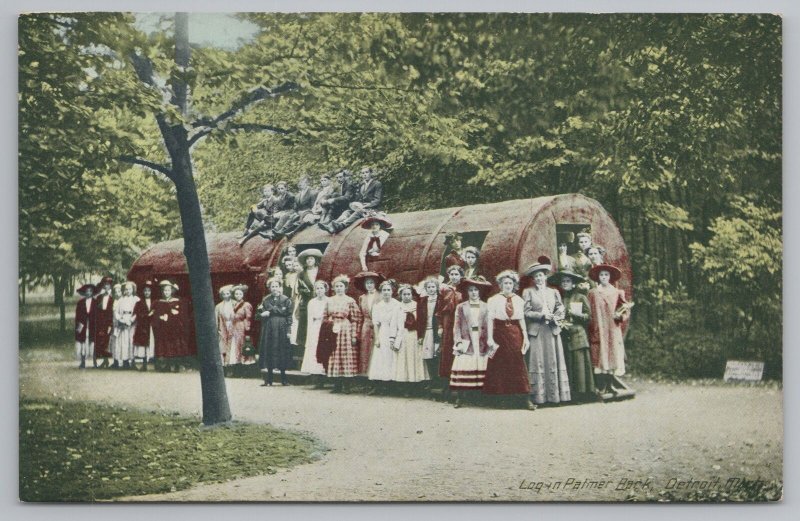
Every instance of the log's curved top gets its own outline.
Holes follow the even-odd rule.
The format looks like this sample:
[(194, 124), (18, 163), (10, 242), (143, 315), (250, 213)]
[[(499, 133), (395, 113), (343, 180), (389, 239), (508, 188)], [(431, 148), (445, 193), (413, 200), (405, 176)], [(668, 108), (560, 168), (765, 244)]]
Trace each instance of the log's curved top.
[[(523, 270), (541, 255), (548, 255), (555, 264), (557, 257), (556, 225), (571, 227), (587, 226), (591, 229), (594, 242), (607, 248), (606, 261), (619, 267), (623, 274), (618, 286), (632, 298), (632, 273), (628, 253), (618, 228), (612, 218), (598, 202), (580, 194), (563, 194), (551, 196), (448, 208), (389, 214), (394, 228), (378, 259), (372, 267), (402, 282), (416, 283), (426, 276), (439, 273), (446, 250), (444, 238), (447, 233), (458, 232), (465, 234), (465, 244), (479, 243), (481, 273), (490, 280), (503, 269)], [(219, 280), (238, 276), (263, 282), (268, 269), (279, 262), (280, 253), (287, 244), (286, 240), (275, 242), (256, 237), (240, 248), (237, 243), (238, 233), (208, 233), (207, 241), (212, 278), (216, 291)], [(352, 275), (360, 271), (358, 253), (368, 232), (356, 224), (334, 236), (314, 226), (303, 230), (290, 240), (300, 251), (314, 246), (324, 251), (318, 277), (328, 280), (341, 273)], [(133, 264), (129, 276), (135, 280), (145, 275), (154, 278), (185, 278), (187, 272), (183, 249), (183, 240), (179, 239), (157, 244), (145, 251)]]

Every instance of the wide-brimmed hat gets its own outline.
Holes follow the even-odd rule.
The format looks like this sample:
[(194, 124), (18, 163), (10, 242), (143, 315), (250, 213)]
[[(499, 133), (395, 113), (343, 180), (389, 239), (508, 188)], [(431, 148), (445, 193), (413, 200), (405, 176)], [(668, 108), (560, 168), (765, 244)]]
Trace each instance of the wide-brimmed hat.
[(526, 268), (524, 272), (525, 275), (530, 276), (539, 271), (552, 272), (552, 265), (551, 261), (549, 257), (543, 255), (543, 256), (538, 257), (537, 261), (533, 263)]
[(247, 285), (243, 284), (236, 284), (238, 285), (233, 285), (231, 290), (234, 294), (237, 290), (241, 290), (244, 294), (246, 294), (249, 288)]
[(75, 291), (77, 294), (84, 295), (87, 291), (91, 290), (93, 294), (94, 293), (96, 292), (96, 288), (94, 285), (88, 283), (83, 285)]
[(318, 262), (322, 258), (323, 254), (319, 249), (313, 248), (308, 249), (304, 250), (298, 254), (297, 258), (301, 265), (305, 267), (305, 260), (308, 256), (312, 256), (316, 258)]
[(378, 222), (381, 226), (382, 229), (387, 230), (392, 229), (393, 225), (388, 219), (382, 216), (375, 215), (366, 218), (362, 221), (360, 227), (366, 229), (370, 229), (374, 222)]
[(555, 286), (560, 286), (561, 283), (564, 277), (570, 277), (576, 285), (582, 282), (586, 282), (586, 279), (582, 276), (571, 271), (567, 270), (563, 270), (549, 276), (547, 280), (548, 283)]
[(221, 298), (223, 292), (225, 291), (229, 291), (232, 295), (234, 287), (232, 284), (228, 284), (223, 286), (219, 288), (218, 293), (218, 294)]
[(162, 287), (167, 286), (171, 286), (173, 289), (173, 291), (178, 291), (178, 285), (174, 283), (167, 279), (166, 279), (159, 281), (159, 286)]
[(592, 267), (589, 272), (589, 278), (596, 282), (599, 282), (599, 273), (602, 271), (608, 271), (610, 275), (610, 282), (613, 283), (617, 281), (621, 278), (621, 271), (614, 266), (607, 264), (601, 264)]
[(476, 286), (479, 290), (481, 300), (486, 300), (487, 297), (492, 288), (492, 283), (487, 280), (482, 276), (479, 275), (474, 278), (465, 278), (460, 281), (457, 287), (458, 291), (464, 296), (464, 300), (468, 300), (468, 288), (471, 286)]
[(363, 271), (356, 274), (353, 278), (353, 283), (356, 288), (363, 292), (366, 292), (365, 283), (366, 279), (370, 278), (374, 279), (376, 288), (386, 279), (382, 274), (376, 272), (370, 271)]

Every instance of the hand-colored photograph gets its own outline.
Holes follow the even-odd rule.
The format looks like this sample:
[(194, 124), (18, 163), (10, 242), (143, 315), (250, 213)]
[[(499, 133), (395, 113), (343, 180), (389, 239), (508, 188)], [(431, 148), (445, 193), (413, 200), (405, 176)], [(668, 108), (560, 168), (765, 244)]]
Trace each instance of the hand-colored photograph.
[(19, 501), (30, 503), (161, 502), (772, 502), (783, 499), (783, 395), (782, 20), (771, 14), (41, 12), (18, 14), (19, 413)]

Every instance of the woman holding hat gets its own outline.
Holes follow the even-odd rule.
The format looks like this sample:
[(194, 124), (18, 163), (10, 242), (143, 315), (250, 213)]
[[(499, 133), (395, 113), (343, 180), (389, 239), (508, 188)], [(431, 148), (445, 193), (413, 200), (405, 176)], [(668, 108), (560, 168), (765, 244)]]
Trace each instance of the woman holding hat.
[(418, 313), (419, 308), (413, 297), (413, 287), (408, 284), (399, 284), (398, 291), (403, 318), (401, 338), (397, 351), (394, 380), (398, 382), (418, 382), (428, 380), (429, 376), (423, 357), (422, 348), (418, 333), (418, 324), (420, 320)]
[(76, 305), (75, 318), (75, 341), (76, 357), (80, 361), (79, 368), (84, 369), (87, 357), (92, 357), (94, 350), (94, 333), (95, 327), (93, 295), (95, 288), (92, 284), (85, 284), (76, 290), (81, 297)]
[[(392, 298), (396, 284), (393, 278), (380, 283), (380, 299), (373, 305), (371, 321), (374, 329), (374, 341), (367, 374), (369, 379), (374, 382), (386, 382), (391, 381), (395, 378), (397, 355), (405, 330), (403, 326), (405, 318), (400, 302)], [(376, 383), (371, 393), (377, 392), (378, 388)]]
[(482, 393), (492, 395), (520, 395), (522, 403), (530, 410), (535, 410), (536, 406), (529, 400), (530, 386), (524, 358), (530, 346), (525, 332), (524, 309), (524, 301), (515, 292), (519, 285), (519, 276), (514, 270), (505, 270), (497, 275), (496, 280), (501, 291), (488, 299), (487, 306), (487, 340), (490, 349)]
[(480, 256), (480, 251), (475, 246), (468, 246), (462, 250), (462, 255), (465, 261), (464, 270), (464, 277), (472, 279), (476, 278), (480, 274), (478, 264)]
[(454, 340), (453, 349), (453, 361), (449, 381), (450, 389), (457, 391), (456, 408), (461, 406), (465, 391), (474, 390), (479, 390), (483, 388), (488, 360), (489, 347), (488, 338), (488, 307), (484, 300), (492, 285), (482, 277), (474, 279), (463, 279), (459, 287), (460, 292), (464, 294), (464, 302), (458, 304), (455, 311), (455, 319), (453, 331)]
[(350, 282), (350, 278), (342, 274), (334, 278), (332, 283), (334, 295), (329, 298), (325, 307), (323, 329), (321, 328), (318, 350), (318, 361), (323, 364), (327, 363), (327, 375), (337, 379), (334, 392), (350, 392), (344, 384), (344, 380), (358, 375), (358, 338), (361, 323), (363, 319), (361, 310), (355, 300), (345, 294)]
[(296, 336), (296, 345), (305, 345), (307, 332), (308, 320), (307, 309), (308, 303), (315, 297), (315, 285), (319, 267), (319, 263), (322, 257), (322, 252), (315, 248), (311, 248), (302, 251), (297, 258), (302, 270), (297, 277), (297, 290), (298, 298), (296, 308), (297, 329)]
[(565, 402), (571, 399), (567, 369), (560, 335), (561, 331), (560, 323), (565, 319), (565, 311), (559, 292), (547, 286), (547, 277), (552, 269), (549, 257), (541, 256), (537, 261), (526, 269), (525, 273), (534, 279), (534, 285), (524, 290), (525, 312), (530, 349), (528, 360), (528, 370), (530, 377), (532, 398), (535, 404)]
[(621, 376), (625, 374), (625, 352), (621, 324), (631, 305), (627, 302), (624, 292), (612, 285), (621, 278), (621, 271), (612, 265), (602, 264), (590, 268), (589, 277), (599, 284), (589, 292), (588, 297), (592, 320), (589, 325), (589, 336), (591, 357), (595, 375), (595, 381), (601, 392), (608, 391), (613, 392), (611, 376)]
[(329, 289), (328, 283), (323, 280), (317, 280), (314, 284), (315, 297), (308, 302), (306, 309), (307, 326), (304, 328), (306, 332), (305, 335), (304, 354), (300, 371), (306, 373), (313, 375), (319, 380), (314, 385), (318, 388), (322, 386), (321, 376), (325, 376), (326, 372), (325, 368), (317, 359), (317, 352), (320, 330), (324, 317), (325, 310), (328, 298), (327, 296)]
[(158, 282), (162, 296), (154, 305), (151, 317), (155, 335), (155, 348), (156, 358), (166, 362), (164, 366), (166, 370), (178, 370), (179, 364), (171, 360), (172, 359), (188, 355), (186, 336), (185, 310), (182, 301), (173, 294), (178, 290), (178, 286), (167, 279)]
[(358, 297), (358, 302), (363, 318), (359, 335), (359, 353), (358, 372), (363, 375), (367, 375), (369, 368), (369, 361), (373, 346), (374, 333), (372, 319), (372, 309), (375, 303), (380, 299), (380, 295), (377, 290), (377, 286), (384, 281), (384, 276), (376, 272), (366, 271), (361, 271), (354, 278), (354, 284), (358, 290), (363, 293)]
[(244, 363), (251, 364), (255, 362), (255, 356), (244, 355), (244, 348), (251, 331), (253, 312), (253, 305), (247, 302), (244, 298), (248, 289), (248, 285), (240, 284), (232, 287), (233, 306), (232, 335), (228, 360), (228, 364), (240, 364)]
[(583, 277), (573, 272), (564, 270), (550, 276), (547, 280), (550, 285), (561, 287), (564, 307), (566, 316), (562, 326), (561, 334), (565, 357), (568, 376), (572, 398), (587, 401), (594, 397), (595, 390), (592, 366), (586, 329), (591, 319), (591, 311), (587, 297), (577, 289), (577, 285), (586, 281)]
[(369, 271), (368, 263), (380, 257), (380, 253), (388, 238), (393, 224), (387, 219), (380, 215), (374, 215), (364, 219), (360, 227), (371, 231), (365, 238), (360, 251), (359, 255), (362, 271)]
[(155, 340), (150, 313), (152, 311), (154, 303), (152, 296), (153, 282), (148, 280), (143, 284), (141, 297), (134, 307), (135, 324), (136, 324), (133, 336), (133, 342), (135, 353), (135, 358), (142, 358), (142, 370), (146, 372), (148, 363), (153, 363), (155, 354)]
[(278, 279), (269, 279), (266, 284), (269, 291), (256, 310), (257, 316), (262, 323), (258, 347), (259, 355), (259, 367), (264, 376), (264, 386), (273, 386), (273, 370), (277, 368), (281, 374), (281, 382), (284, 386), (289, 385), (286, 376), (286, 371), (291, 361), (291, 346), (289, 340), (291, 328), (293, 309), (292, 301), (287, 296), (282, 294), (282, 282)]
[(136, 324), (135, 306), (139, 302), (139, 298), (136, 294), (136, 285), (133, 281), (128, 281), (123, 284), (123, 293), (121, 298), (115, 303), (118, 316), (118, 330), (116, 342), (121, 356), (122, 363), (122, 367), (126, 369), (133, 367), (135, 353), (134, 348), (133, 337)]
[(215, 307), (215, 313), (218, 335), (219, 350), (222, 358), (223, 366), (232, 363), (229, 357), (232, 352), (233, 332), (234, 306), (232, 299), (233, 285), (224, 285), (219, 290), (219, 295), (221, 300)]

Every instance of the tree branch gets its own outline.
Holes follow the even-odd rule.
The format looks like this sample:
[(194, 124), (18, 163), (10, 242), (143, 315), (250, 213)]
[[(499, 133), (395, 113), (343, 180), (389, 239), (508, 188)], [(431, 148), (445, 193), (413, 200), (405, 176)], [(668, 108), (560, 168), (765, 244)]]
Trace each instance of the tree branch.
[(214, 118), (201, 118), (192, 123), (192, 127), (196, 128), (203, 127), (215, 128), (220, 124), (232, 118), (253, 104), (266, 99), (277, 97), (283, 94), (299, 89), (299, 85), (294, 82), (286, 82), (276, 87), (271, 88), (260, 86), (246, 93), (238, 100), (233, 103), (229, 109), (223, 112)]
[(132, 156), (121, 156), (119, 159), (124, 162), (138, 165), (146, 167), (159, 172), (171, 179), (173, 179), (172, 170), (168, 166), (156, 163), (140, 158)]
[(343, 85), (339, 84), (332, 84), (313, 81), (309, 84), (315, 87), (328, 88), (351, 90), (387, 91), (412, 92), (419, 92), (419, 90), (412, 88), (392, 87), (370, 86)]
[(250, 123), (240, 123), (238, 124), (230, 124), (225, 127), (226, 129), (231, 130), (253, 131), (264, 132), (273, 134), (286, 135), (296, 132), (296, 128), (286, 129), (269, 125)]

